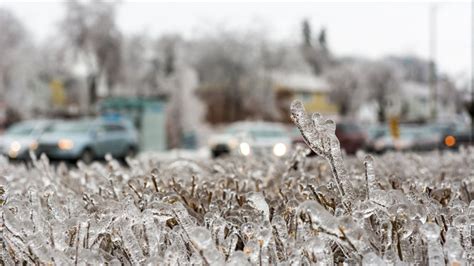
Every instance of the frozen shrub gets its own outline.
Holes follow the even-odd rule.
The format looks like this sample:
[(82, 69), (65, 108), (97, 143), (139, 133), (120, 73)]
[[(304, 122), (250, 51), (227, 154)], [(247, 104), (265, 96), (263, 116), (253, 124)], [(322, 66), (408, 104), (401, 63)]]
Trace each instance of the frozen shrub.
[(473, 149), (463, 149), (458, 152), (435, 152), (423, 154), (391, 153), (374, 157), (361, 153), (356, 157), (344, 158), (334, 133), (334, 122), (325, 120), (318, 114), (308, 115), (300, 102), (292, 105), (292, 116), (309, 146), (319, 156), (306, 158), (307, 149), (299, 147), (287, 158), (264, 156), (251, 159), (235, 157), (217, 160), (199, 161), (180, 159), (172, 161), (158, 161), (152, 155), (128, 160), (126, 167), (109, 157), (104, 163), (84, 164), (80, 162), (74, 168), (64, 164), (52, 165), (44, 155), (26, 164), (11, 163), (0, 157), (1, 237), (1, 262), (6, 265), (25, 263), (38, 264), (177, 264), (220, 265), (319, 264), (323, 265), (340, 263), (372, 265), (404, 264), (433, 265), (437, 264), (466, 265), (473, 264), (474, 200)]

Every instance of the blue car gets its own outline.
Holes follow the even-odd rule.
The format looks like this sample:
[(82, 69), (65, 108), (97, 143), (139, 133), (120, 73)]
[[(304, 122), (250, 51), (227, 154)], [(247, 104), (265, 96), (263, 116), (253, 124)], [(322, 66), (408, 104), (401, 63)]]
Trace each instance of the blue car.
[(89, 163), (96, 159), (104, 158), (105, 154), (110, 154), (116, 158), (122, 158), (135, 155), (138, 149), (138, 135), (136, 130), (130, 121), (123, 119), (116, 119), (110, 120), (102, 118), (96, 119), (86, 119), (71, 121), (58, 122), (49, 127), (39, 139), (38, 142), (37, 154), (45, 153), (50, 159), (67, 160), (81, 160), (86, 163)]
[(37, 141), (47, 128), (52, 125), (53, 121), (47, 120), (27, 120), (29, 121), (24, 121), (14, 124), (6, 130), (4, 134), (0, 138), (0, 153), (12, 159), (17, 159), (24, 160), (29, 159), (29, 152), (37, 149), (38, 143)]

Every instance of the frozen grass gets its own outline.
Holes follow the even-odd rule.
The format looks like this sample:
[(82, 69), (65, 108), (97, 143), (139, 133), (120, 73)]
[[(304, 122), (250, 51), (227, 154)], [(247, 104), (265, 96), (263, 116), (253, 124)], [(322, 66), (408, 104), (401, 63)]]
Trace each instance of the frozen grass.
[(24, 262), (42, 264), (168, 264), (257, 265), (278, 264), (293, 265), (318, 263), (322, 265), (340, 263), (375, 265), (407, 263), (423, 265), (430, 264), (472, 265), (474, 256), (474, 171), (474, 149), (463, 149), (459, 152), (431, 153), (421, 155), (412, 153), (390, 153), (373, 158), (362, 153), (348, 159), (335, 148), (331, 122), (322, 122), (317, 115), (311, 120), (298, 106), (294, 106), (294, 118), (310, 145), (320, 156), (306, 158), (307, 149), (300, 147), (288, 158), (262, 157), (249, 159), (236, 157), (216, 160), (195, 161), (184, 159), (162, 161), (150, 156), (126, 160), (130, 167), (124, 167), (110, 157), (105, 163), (96, 163), (69, 168), (63, 164), (52, 166), (44, 156), (26, 165), (9, 163), (4, 157), (0, 159), (0, 182), (4, 189), (2, 213), (1, 260), (6, 265)]

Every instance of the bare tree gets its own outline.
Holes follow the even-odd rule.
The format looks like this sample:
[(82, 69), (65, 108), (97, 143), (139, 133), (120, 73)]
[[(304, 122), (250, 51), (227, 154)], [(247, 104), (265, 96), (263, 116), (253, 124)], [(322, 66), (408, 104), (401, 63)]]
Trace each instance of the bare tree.
[(73, 47), (76, 51), (78, 56), (81, 54), (88, 67), (89, 79), (89, 89), (91, 101), (95, 102), (100, 81), (103, 80), (108, 90), (112, 89), (119, 81), (121, 77), (121, 36), (115, 23), (115, 15), (116, 3), (112, 2), (95, 1), (91, 2), (68, 1), (66, 4), (66, 14), (61, 24), (61, 29), (66, 37), (68, 46)]
[(326, 29), (322, 28), (320, 32), (316, 43), (313, 39), (311, 26), (308, 20), (303, 20), (302, 25), (302, 29), (303, 43), (301, 47), (301, 52), (303, 56), (307, 62), (312, 68), (314, 75), (320, 75), (326, 68), (332, 66), (333, 62), (327, 43)]
[(459, 113), (463, 110), (462, 101), (462, 95), (460, 91), (456, 86), (452, 79), (446, 75), (441, 75), (438, 80), (438, 100), (441, 108), (441, 112), (455, 113)]
[(258, 50), (254, 43), (245, 38), (246, 36), (236, 34), (233, 32), (220, 32), (212, 36), (206, 36), (197, 41), (196, 45), (195, 66), (198, 72), (202, 87), (206, 87), (216, 93), (222, 92), (223, 96), (223, 102), (221, 102), (222, 116), (219, 122), (226, 122), (240, 120), (246, 116), (245, 104), (248, 100), (247, 93), (255, 88), (249, 84), (251, 74), (256, 72), (257, 67), (256, 63)]
[(350, 64), (340, 64), (324, 72), (324, 75), (331, 86), (330, 99), (339, 106), (339, 114), (342, 116), (346, 116), (359, 107), (362, 101), (363, 93), (363, 86), (361, 78), (362, 73), (358, 69), (356, 65)]
[(401, 73), (402, 80), (413, 81), (419, 83), (430, 83), (430, 63), (428, 60), (424, 60), (415, 56), (391, 56), (385, 60), (398, 67)]
[(24, 48), (26, 40), (26, 35), (25, 28), (15, 16), (7, 10), (0, 9), (0, 23), (1, 27), (0, 42), (0, 92), (3, 99), (5, 100), (6, 94), (11, 87), (14, 77), (12, 76), (15, 68), (17, 67), (19, 57), (21, 58), (21, 53)]
[(375, 61), (367, 64), (365, 68), (366, 70), (365, 81), (367, 85), (369, 92), (368, 97), (377, 103), (378, 108), (377, 117), (379, 122), (385, 122), (387, 113), (387, 106), (390, 101), (390, 97), (396, 97), (400, 92), (400, 84), (401, 80), (399, 74), (396, 70), (394, 66), (386, 62), (382, 61)]
[[(21, 22), (8, 10), (0, 9), (0, 75), (0, 101), (5, 101), (7, 107), (12, 113), (16, 113), (21, 116), (27, 116), (36, 105), (33, 92), (37, 87), (37, 76), (38, 66), (35, 48), (29, 36), (27, 31)], [(25, 95), (30, 95), (33, 97), (25, 97)]]

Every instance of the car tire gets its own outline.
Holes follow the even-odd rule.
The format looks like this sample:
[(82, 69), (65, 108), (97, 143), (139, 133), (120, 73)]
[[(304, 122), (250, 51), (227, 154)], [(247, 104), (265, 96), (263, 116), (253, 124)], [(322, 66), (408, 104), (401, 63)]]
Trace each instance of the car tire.
[(92, 151), (88, 148), (86, 148), (81, 154), (80, 158), (78, 159), (80, 160), (86, 164), (91, 164), (94, 159), (94, 155)]
[(128, 147), (126, 153), (125, 153), (123, 158), (126, 159), (124, 158), (129, 157), (131, 158), (135, 157), (137, 153), (137, 149), (133, 146), (129, 146), (131, 147)]

